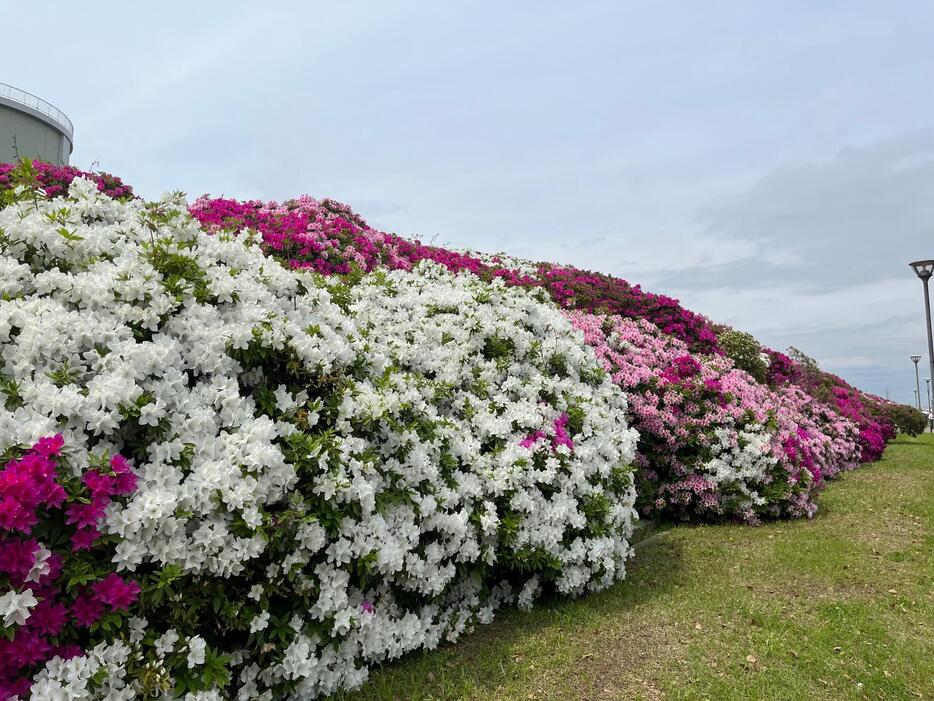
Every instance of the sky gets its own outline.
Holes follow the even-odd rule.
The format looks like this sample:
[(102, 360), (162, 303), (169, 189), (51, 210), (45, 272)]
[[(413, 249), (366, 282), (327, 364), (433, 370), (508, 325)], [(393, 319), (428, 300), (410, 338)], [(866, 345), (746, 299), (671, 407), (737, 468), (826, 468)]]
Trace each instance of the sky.
[(689, 308), (751, 333), (771, 348), (799, 347), (830, 371), (871, 392), (913, 404), (914, 372), (909, 355), (925, 352), (922, 286), (906, 264), (934, 254), (934, 4), (925, 2), (485, 2), (284, 2), (34, 3), (0, 0), (0, 25), (6, 26), (0, 80), (39, 95), (62, 109), (75, 123), (74, 165), (112, 171), (149, 198), (171, 190), (242, 198), (284, 199), (304, 193), (345, 201), (377, 228), (442, 244), (572, 264), (618, 276), (679, 299)]

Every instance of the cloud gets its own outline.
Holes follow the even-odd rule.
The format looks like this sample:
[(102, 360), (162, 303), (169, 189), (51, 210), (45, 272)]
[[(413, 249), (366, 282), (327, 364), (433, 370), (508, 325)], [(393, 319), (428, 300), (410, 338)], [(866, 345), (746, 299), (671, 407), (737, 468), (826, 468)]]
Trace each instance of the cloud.
[(883, 395), (887, 390), (903, 401), (911, 401), (908, 355), (925, 347), (921, 286), (906, 264), (914, 258), (934, 256), (934, 130), (907, 134), (863, 147), (844, 149), (831, 161), (783, 166), (769, 173), (745, 193), (707, 207), (701, 215), (700, 241), (714, 237), (746, 244), (751, 253), (743, 258), (713, 265), (699, 265), (671, 274), (656, 270), (655, 283), (672, 289), (692, 308), (753, 333), (767, 343), (798, 346), (819, 359), (827, 369), (852, 379), (870, 383), (869, 389)]

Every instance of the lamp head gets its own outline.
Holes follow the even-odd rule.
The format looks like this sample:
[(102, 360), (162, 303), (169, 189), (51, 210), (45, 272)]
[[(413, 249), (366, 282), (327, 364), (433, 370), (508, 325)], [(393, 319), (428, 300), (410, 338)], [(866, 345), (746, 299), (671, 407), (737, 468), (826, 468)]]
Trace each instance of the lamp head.
[(920, 361), (921, 357), (920, 355), (913, 355), (909, 358), (916, 364)]
[(923, 260), (910, 263), (910, 267), (914, 270), (918, 277), (925, 281), (931, 278), (934, 273), (934, 260)]

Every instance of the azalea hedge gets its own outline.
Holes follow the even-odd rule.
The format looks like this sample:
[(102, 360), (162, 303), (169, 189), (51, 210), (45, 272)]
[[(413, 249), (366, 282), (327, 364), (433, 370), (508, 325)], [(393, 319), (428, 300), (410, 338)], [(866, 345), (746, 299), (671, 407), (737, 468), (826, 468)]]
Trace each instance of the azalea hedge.
[(721, 355), (693, 355), (685, 343), (664, 333), (645, 320), (574, 312), (567, 314), (619, 386), (628, 391), (633, 425), (638, 431), (639, 513), (695, 520), (716, 520), (727, 516), (756, 524), (762, 517), (811, 516), (816, 510), (814, 495), (824, 481), (856, 466), (861, 456), (856, 426), (824, 405), (816, 402), (797, 388), (773, 389), (759, 382)]
[(92, 180), (74, 179), (67, 198), (39, 199), (25, 189), (1, 212), (0, 444), (9, 455), (0, 477), (3, 549), (0, 664), (3, 696), (60, 697), (80, 688), (88, 698), (160, 696), (261, 698), (312, 697), (361, 684), (371, 664), (456, 637), (506, 603), (529, 607), (542, 589), (573, 595), (606, 587), (624, 575), (633, 521), (635, 432), (627, 426), (627, 396), (607, 377), (571, 325), (544, 293), (457, 274), (430, 262), (347, 283), (282, 267), (247, 237), (206, 236), (179, 200), (121, 202), (104, 194)]
[(881, 452), (895, 425), (917, 426), (912, 410), (864, 394), (801, 358), (779, 354), (623, 280), (566, 267), (428, 246), (374, 230), (343, 204), (306, 197), (280, 204), (204, 198), (189, 204), (177, 195), (146, 203), (114, 177), (26, 161), (0, 174), (0, 698), (313, 698), (361, 685), (372, 665), (452, 640), (507, 605), (531, 606), (543, 591), (576, 596), (624, 578), (637, 516), (702, 521), (811, 517), (821, 484)]
[[(728, 355), (736, 365), (753, 375), (755, 380), (775, 388), (794, 384), (819, 404), (827, 405), (859, 427), (862, 462), (879, 459), (886, 441), (895, 436), (895, 417), (907, 413), (901, 421), (904, 430), (913, 430), (924, 418), (910, 407), (893, 411), (894, 404), (854, 388), (840, 378), (820, 370), (805, 357), (801, 363), (784, 354), (759, 346), (751, 336), (720, 327), (681, 306), (672, 298), (642, 291), (640, 287), (615, 277), (547, 263), (539, 263), (428, 246), (371, 228), (345, 205), (306, 196), (284, 202), (242, 201), (204, 196), (192, 203), (191, 212), (208, 231), (235, 233), (252, 230), (262, 237), (264, 251), (293, 268), (309, 268), (326, 275), (353, 275), (380, 268), (407, 269), (423, 260), (434, 260), (454, 272), (468, 271), (486, 280), (502, 279), (510, 286), (545, 289), (556, 304), (566, 309), (649, 321), (666, 334), (684, 342), (691, 352), (706, 355)], [(725, 338), (722, 344), (718, 338), (718, 329)]]

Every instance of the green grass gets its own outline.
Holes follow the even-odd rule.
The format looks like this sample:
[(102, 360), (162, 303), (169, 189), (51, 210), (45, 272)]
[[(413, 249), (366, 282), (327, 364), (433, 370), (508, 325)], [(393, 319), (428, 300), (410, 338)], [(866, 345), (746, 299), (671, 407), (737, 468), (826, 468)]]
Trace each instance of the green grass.
[(609, 590), (572, 601), (552, 599), (531, 612), (505, 611), (490, 626), (481, 626), (457, 643), (377, 668), (361, 691), (336, 696), (343, 701), (383, 700), (628, 699), (778, 699), (934, 699), (934, 435), (916, 438), (898, 438), (881, 462), (863, 467), (830, 484), (821, 496), (819, 514), (810, 522), (778, 522), (757, 528), (738, 526), (677, 527), (659, 532), (639, 545), (627, 579)]

